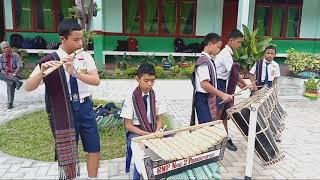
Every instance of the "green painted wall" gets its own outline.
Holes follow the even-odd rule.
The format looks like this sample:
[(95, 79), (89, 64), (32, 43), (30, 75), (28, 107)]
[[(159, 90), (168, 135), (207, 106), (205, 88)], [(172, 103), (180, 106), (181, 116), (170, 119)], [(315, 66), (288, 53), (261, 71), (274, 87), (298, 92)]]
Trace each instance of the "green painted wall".
[(278, 54), (279, 53), (287, 53), (286, 51), (290, 48), (295, 48), (295, 49), (300, 51), (316, 53), (320, 53), (320, 41), (318, 40), (274, 40), (271, 42), (277, 45)]
[(6, 32), (6, 35), (5, 36), (8, 41), (10, 38), (11, 34), (20, 34), (24, 37), (34, 38), (36, 36), (41, 36), (48, 42), (46, 43), (54, 42), (52, 41), (56, 42), (60, 42), (59, 36), (58, 33), (42, 33), (26, 32)]
[[(138, 36), (134, 37), (139, 41), (139, 51), (154, 52), (174, 52), (174, 47), (173, 42), (176, 37), (149, 37)], [(294, 48), (300, 51), (316, 53), (320, 53), (320, 40), (274, 40), (271, 42), (277, 45), (278, 53), (285, 53), (290, 48)], [(107, 50), (115, 50), (117, 45), (117, 40), (124, 40), (128, 38), (128, 36), (111, 36), (97, 35), (97, 36), (94, 42), (95, 53), (94, 55), (97, 67), (101, 70), (104, 66), (102, 51)], [(39, 35), (45, 38), (49, 42), (56, 41), (54, 42), (59, 42), (59, 37), (57, 33), (40, 33), (22, 32), (19, 33), (24, 37), (30, 37), (32, 38)], [(186, 44), (197, 42), (201, 42), (203, 38), (182, 38)], [(10, 35), (18, 32), (6, 32), (6, 39), (9, 39)], [(109, 62), (109, 57), (105, 59)], [(30, 57), (31, 60), (35, 58)]]
[[(173, 44), (175, 37), (147, 37), (139, 36), (133, 37), (135, 36), (129, 36), (137, 39), (139, 44), (139, 51), (147, 51), (166, 52), (173, 52), (174, 50), (174, 46)], [(104, 44), (103, 46), (105, 50), (115, 50), (117, 45), (117, 40), (125, 40), (129, 37), (127, 36), (105, 36), (104, 39)], [(194, 42), (201, 42), (203, 38), (183, 38), (183, 39), (186, 45), (187, 44)]]

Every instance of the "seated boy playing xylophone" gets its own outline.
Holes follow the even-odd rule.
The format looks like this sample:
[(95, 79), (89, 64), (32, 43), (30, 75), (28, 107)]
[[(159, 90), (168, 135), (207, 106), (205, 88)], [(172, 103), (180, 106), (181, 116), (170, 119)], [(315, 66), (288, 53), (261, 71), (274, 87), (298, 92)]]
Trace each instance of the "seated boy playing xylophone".
[(121, 116), (125, 121), (125, 126), (127, 130), (127, 149), (126, 168), (126, 172), (129, 172), (130, 168), (131, 155), (135, 164), (133, 179), (140, 179), (140, 174), (145, 179), (147, 179), (147, 175), (146, 170), (144, 164), (144, 151), (145, 147), (144, 144), (131, 141), (132, 138), (139, 136), (146, 135), (160, 131), (162, 127), (162, 119), (161, 115), (165, 112), (165, 108), (158, 102), (157, 96), (152, 88), (154, 84), (155, 78), (155, 69), (153, 65), (146, 63), (140, 65), (137, 71), (137, 76), (136, 78), (139, 85), (136, 88), (132, 93), (127, 96), (124, 102), (122, 109)]

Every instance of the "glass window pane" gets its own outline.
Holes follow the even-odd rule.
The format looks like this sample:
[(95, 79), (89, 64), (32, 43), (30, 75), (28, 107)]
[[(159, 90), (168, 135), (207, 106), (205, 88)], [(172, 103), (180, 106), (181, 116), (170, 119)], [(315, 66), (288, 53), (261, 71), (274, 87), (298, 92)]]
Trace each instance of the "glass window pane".
[(281, 37), (282, 33), (282, 26), (284, 21), (283, 20), (284, 12), (284, 8), (282, 7), (273, 7), (272, 10), (272, 37)]
[(163, 0), (163, 17), (164, 15), (163, 23), (163, 29), (164, 33), (173, 34), (177, 33), (176, 32), (176, 20), (177, 20), (176, 16), (177, 12), (176, 1), (174, 0)]
[(14, 6), (15, 24), (16, 28), (24, 30), (28, 30), (32, 29), (32, 0), (15, 0), (14, 2)]
[(147, 0), (149, 1), (144, 1), (145, 5), (144, 3), (144, 32), (147, 33), (157, 33), (158, 31), (158, 1), (156, 0)]
[(268, 14), (269, 7), (257, 6), (255, 12), (255, 28), (257, 28), (259, 29), (257, 35), (260, 36), (265, 36), (267, 35), (269, 22), (268, 21)]
[(63, 19), (67, 18), (71, 18), (71, 14), (69, 12), (69, 8), (72, 8), (74, 5), (75, 7), (74, 0), (60, 0), (59, 3), (58, 18), (60, 23)]
[(194, 32), (194, 26), (195, 8), (195, 2), (181, 2), (181, 7), (180, 26), (181, 34), (193, 34)]
[(299, 24), (298, 25), (299, 21), (299, 8), (297, 7), (289, 7), (288, 9), (288, 13), (287, 30), (287, 37), (296, 37), (299, 35), (297, 35)]
[(139, 0), (126, 0), (126, 19), (125, 18), (126, 23), (126, 27), (125, 32), (130, 33), (139, 33), (140, 31), (140, 22), (139, 5)]
[(36, 4), (36, 26), (38, 30), (42, 30), (53, 31), (54, 29), (54, 10), (53, 1), (51, 0), (38, 0)]

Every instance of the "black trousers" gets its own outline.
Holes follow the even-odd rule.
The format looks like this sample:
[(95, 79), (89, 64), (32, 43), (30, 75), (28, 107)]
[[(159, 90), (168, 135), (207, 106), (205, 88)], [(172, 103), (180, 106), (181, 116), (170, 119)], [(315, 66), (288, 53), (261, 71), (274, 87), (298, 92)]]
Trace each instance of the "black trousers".
[(17, 84), (13, 83), (7, 82), (7, 99), (8, 105), (13, 105), (14, 97), (16, 85)]

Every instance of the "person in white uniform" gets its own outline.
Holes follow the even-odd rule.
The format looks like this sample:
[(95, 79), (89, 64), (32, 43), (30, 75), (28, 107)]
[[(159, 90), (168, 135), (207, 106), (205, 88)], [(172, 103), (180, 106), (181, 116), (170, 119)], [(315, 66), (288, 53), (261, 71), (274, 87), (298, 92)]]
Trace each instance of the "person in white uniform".
[[(217, 72), (217, 87), (220, 91), (225, 92), (226, 92), (227, 88), (227, 83), (229, 79), (232, 66), (234, 62), (233, 55), (233, 51), (239, 48), (240, 47), (243, 40), (243, 33), (237, 29), (230, 32), (229, 36), (229, 40), (225, 46), (217, 56), (216, 55), (215, 61)], [(224, 107), (224, 102), (221, 98), (217, 98), (217, 102), (216, 100), (217, 106), (216, 116), (219, 120), (222, 113), (223, 105)], [(237, 148), (234, 144), (229, 136), (226, 147), (230, 150), (235, 151), (237, 150)], [(243, 80), (241, 76), (239, 81), (238, 84), (241, 87), (246, 87), (247, 85), (245, 81)], [(228, 134), (229, 135), (227, 118), (223, 120), (225, 128)]]
[[(56, 55), (51, 54), (54, 56), (58, 56), (60, 60), (65, 62), (63, 66), (65, 73), (65, 80), (68, 87), (68, 95), (70, 95), (70, 101), (72, 105), (72, 111), (74, 119), (76, 137), (77, 143), (80, 135), (84, 151), (87, 152), (87, 169), (89, 178), (97, 178), (100, 156), (100, 140), (94, 112), (93, 111), (93, 105), (91, 96), (90, 85), (97, 86), (100, 84), (100, 80), (95, 62), (91, 55), (87, 52), (83, 51), (75, 56), (70, 55), (75, 51), (83, 47), (83, 31), (81, 27), (75, 19), (68, 19), (61, 22), (59, 26), (59, 35), (62, 42), (58, 50), (54, 51)], [(26, 82), (25, 87), (25, 91), (32, 91), (39, 87), (39, 85), (43, 83), (43, 72), (49, 68), (58, 65), (58, 62), (55, 58), (49, 61), (42, 63), (35, 68)]]
[(154, 84), (155, 80), (155, 75), (156, 71), (153, 65), (146, 63), (140, 65), (137, 71), (137, 79), (138, 85), (134, 91), (132, 92), (125, 98), (120, 116), (124, 118), (125, 124), (127, 131), (126, 135), (127, 145), (126, 168), (126, 172), (130, 172), (130, 163), (132, 158), (134, 162), (134, 167), (133, 180), (139, 180), (141, 176), (145, 179), (148, 179), (144, 161), (145, 152), (144, 154), (145, 146), (144, 144), (131, 141), (132, 138), (158, 132), (162, 129), (162, 114), (166, 112), (166, 108), (160, 103), (159, 98), (155, 92), (152, 88)]
[(264, 59), (260, 60), (257, 61), (251, 69), (249, 73), (250, 73), (250, 79), (251, 81), (254, 85), (259, 87), (260, 88), (255, 87), (254, 90), (257, 90), (263, 87), (260, 86), (264, 85), (270, 88), (270, 87), (274, 86), (277, 82), (277, 80), (280, 76), (280, 71), (279, 64), (273, 60), (276, 55), (276, 50), (275, 46), (271, 45), (270, 45), (265, 48), (265, 52)]

